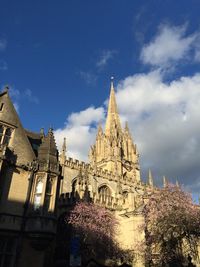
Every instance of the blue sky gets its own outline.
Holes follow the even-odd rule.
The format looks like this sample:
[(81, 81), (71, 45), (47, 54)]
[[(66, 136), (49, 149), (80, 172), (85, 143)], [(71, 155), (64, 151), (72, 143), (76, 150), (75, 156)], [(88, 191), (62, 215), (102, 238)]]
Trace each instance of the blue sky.
[(199, 125), (200, 77), (200, 24), (199, 20), (200, 2), (196, 0), (180, 0), (176, 1), (168, 0), (131, 1), (127, 0), (70, 0), (49, 1), (29, 0), (0, 0), (1, 13), (0, 20), (0, 88), (9, 83), (11, 88), (10, 93), (18, 111), (24, 127), (36, 131), (43, 127), (47, 130), (50, 125), (55, 129), (58, 146), (62, 143), (63, 136), (67, 137), (69, 155), (82, 159), (86, 159), (89, 146), (95, 138), (96, 126), (100, 120), (103, 124), (105, 120), (106, 103), (109, 93), (110, 76), (114, 76), (118, 105), (123, 123), (127, 119), (141, 155), (141, 166), (143, 178), (150, 167), (158, 182), (164, 174), (173, 181), (177, 179), (194, 191), (198, 191), (200, 187), (200, 170), (199, 166), (200, 156), (200, 129)]

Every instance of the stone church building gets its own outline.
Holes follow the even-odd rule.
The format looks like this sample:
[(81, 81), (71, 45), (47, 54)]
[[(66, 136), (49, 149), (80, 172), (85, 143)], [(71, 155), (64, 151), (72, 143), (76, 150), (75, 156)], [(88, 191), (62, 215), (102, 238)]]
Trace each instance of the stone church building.
[[(0, 267), (36, 267), (69, 266), (70, 250), (65, 241), (70, 234), (63, 222), (63, 215), (75, 201), (77, 195), (83, 199), (86, 190), (93, 202), (112, 210), (120, 221), (120, 230), (117, 238), (122, 248), (132, 251), (137, 243), (144, 237), (138, 230), (138, 226), (143, 222), (142, 209), (147, 195), (154, 185), (150, 174), (147, 184), (142, 183), (140, 175), (139, 154), (128, 127), (128, 122), (123, 129), (118, 114), (113, 83), (111, 80), (110, 96), (105, 131), (100, 125), (97, 132), (95, 144), (89, 150), (89, 163), (83, 162), (68, 157), (66, 149), (66, 143), (64, 139), (62, 150), (59, 154), (55, 141), (53, 130), (49, 129), (46, 135), (42, 129), (38, 134), (24, 129), (12, 102), (7, 87), (0, 95)], [(136, 255), (133, 266), (143, 267), (144, 264), (140, 255)]]

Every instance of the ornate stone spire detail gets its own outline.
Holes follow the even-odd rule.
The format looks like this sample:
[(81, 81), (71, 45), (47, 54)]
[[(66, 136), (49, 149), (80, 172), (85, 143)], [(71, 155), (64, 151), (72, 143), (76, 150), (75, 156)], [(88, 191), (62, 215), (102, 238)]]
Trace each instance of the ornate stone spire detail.
[(58, 152), (54, 136), (53, 129), (51, 128), (49, 128), (48, 134), (44, 137), (42, 143), (39, 148), (38, 151), (38, 158), (40, 163), (47, 164), (51, 170), (52, 168), (57, 168), (58, 158)]
[(105, 133), (100, 124), (97, 131), (96, 142), (91, 148), (89, 154), (89, 159), (94, 168), (99, 167), (112, 172), (117, 177), (123, 176), (123, 179), (127, 179), (130, 181), (140, 181), (139, 155), (137, 149), (136, 145), (134, 144), (128, 127), (128, 123), (127, 122), (124, 131), (122, 129), (118, 112), (117, 107), (113, 82), (113, 77), (111, 80), (110, 96), (109, 100), (107, 116), (105, 128)]

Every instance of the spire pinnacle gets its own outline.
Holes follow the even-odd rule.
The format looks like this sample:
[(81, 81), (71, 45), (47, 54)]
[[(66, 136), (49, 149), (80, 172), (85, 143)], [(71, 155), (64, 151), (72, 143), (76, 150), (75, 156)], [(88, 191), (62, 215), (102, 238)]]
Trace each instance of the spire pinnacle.
[(101, 124), (99, 123), (97, 132), (97, 136), (102, 134), (103, 132)]
[(112, 75), (110, 79), (111, 81), (111, 88), (115, 89), (114, 88), (114, 77)]
[(167, 179), (164, 175), (163, 178), (163, 186), (164, 188), (167, 187), (168, 183)]
[(112, 130), (116, 127), (121, 130), (121, 126), (118, 112), (117, 107), (115, 95), (113, 80), (115, 78), (111, 77), (110, 97), (109, 99), (108, 110), (106, 124), (105, 129), (105, 133), (108, 135), (110, 135)]
[(149, 170), (148, 179), (148, 183), (152, 188), (153, 186), (153, 177), (150, 169)]
[(66, 151), (66, 138), (64, 136), (62, 148), (62, 151), (65, 155)]

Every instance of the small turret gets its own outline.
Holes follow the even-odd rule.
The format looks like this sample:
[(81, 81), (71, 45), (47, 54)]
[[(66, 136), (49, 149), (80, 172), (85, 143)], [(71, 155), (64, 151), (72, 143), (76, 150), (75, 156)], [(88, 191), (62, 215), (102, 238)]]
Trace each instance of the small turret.
[(148, 183), (150, 187), (153, 187), (154, 186), (153, 177), (150, 169), (149, 168), (148, 179)]
[(103, 133), (102, 127), (100, 123), (98, 126), (97, 134), (97, 138), (99, 135), (101, 137)]
[(38, 159), (40, 163), (42, 163), (41, 167), (42, 166), (47, 163), (46, 167), (48, 164), (48, 168), (53, 169), (55, 169), (58, 163), (58, 151), (56, 145), (54, 136), (52, 127), (51, 129), (50, 127), (48, 133), (43, 139), (43, 141), (38, 150)]
[(60, 157), (61, 164), (64, 164), (66, 160), (66, 156), (67, 148), (66, 143), (66, 139), (64, 136), (63, 142), (62, 149)]

